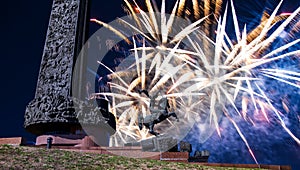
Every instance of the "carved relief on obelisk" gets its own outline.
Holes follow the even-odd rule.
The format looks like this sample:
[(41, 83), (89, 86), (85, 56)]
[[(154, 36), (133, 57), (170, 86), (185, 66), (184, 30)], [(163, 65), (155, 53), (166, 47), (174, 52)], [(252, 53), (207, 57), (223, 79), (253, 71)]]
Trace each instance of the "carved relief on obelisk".
[(26, 109), (24, 126), (29, 131), (35, 134), (43, 134), (52, 131), (64, 131), (69, 132), (73, 129), (80, 126), (79, 125), (71, 97), (71, 84), (73, 65), (78, 54), (78, 50), (82, 45), (85, 33), (85, 29), (84, 26), (88, 20), (86, 17), (88, 0), (53, 0), (53, 4), (43, 53), (38, 80), (35, 97), (28, 105)]

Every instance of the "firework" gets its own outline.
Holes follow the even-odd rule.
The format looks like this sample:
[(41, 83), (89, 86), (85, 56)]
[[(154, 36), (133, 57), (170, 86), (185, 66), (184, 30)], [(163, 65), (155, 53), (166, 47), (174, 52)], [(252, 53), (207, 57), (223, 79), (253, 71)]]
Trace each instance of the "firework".
[[(137, 121), (139, 115), (145, 116), (150, 114), (149, 109), (149, 98), (138, 93), (138, 89), (146, 89), (152, 95), (161, 92), (160, 96), (155, 100), (159, 101), (162, 97), (168, 97), (175, 112), (179, 114), (182, 121), (175, 123), (169, 120), (158, 127), (161, 132), (173, 132), (177, 134), (184, 128), (190, 127), (194, 122), (199, 130), (199, 141), (204, 142), (216, 130), (221, 137), (219, 122), (222, 118), (227, 118), (233, 124), (257, 164), (257, 161), (242, 131), (234, 119), (238, 116), (256, 125), (255, 116), (260, 115), (269, 122), (269, 117), (274, 117), (282, 127), (299, 145), (299, 138), (289, 130), (284, 120), (285, 115), (278, 110), (264, 86), (267, 78), (299, 89), (300, 74), (296, 71), (274, 68), (270, 67), (273, 63), (285, 58), (297, 56), (300, 50), (287, 50), (299, 44), (300, 39), (295, 39), (277, 48), (269, 50), (273, 43), (287, 27), (294, 26), (292, 30), (297, 30), (299, 25), (295, 20), (299, 12), (300, 8), (288, 15), (276, 15), (282, 2), (276, 7), (271, 15), (264, 13), (261, 23), (247, 34), (246, 25), (241, 32), (232, 0), (227, 6), (222, 17), (221, 12), (222, 1), (213, 1), (205, 0), (201, 7), (197, 1), (192, 1), (193, 12), (192, 16), (195, 21), (191, 23), (186, 20), (182, 21), (176, 16), (192, 17), (185, 10), (186, 0), (176, 1), (171, 15), (167, 15), (165, 9), (165, 1), (163, 0), (160, 13), (152, 5), (150, 0), (146, 0), (148, 13), (144, 12), (137, 4), (131, 5), (128, 1), (124, 0), (132, 15), (135, 25), (120, 19), (120, 23), (140, 36), (132, 39), (133, 47), (131, 55), (114, 71), (108, 68), (111, 73), (109, 77), (113, 80), (110, 84), (111, 92), (95, 94), (112, 97), (111, 109), (117, 118), (117, 132), (114, 138), (116, 144), (142, 140), (152, 136), (145, 130), (138, 130)], [(227, 18), (232, 17), (235, 35), (235, 39), (231, 40), (226, 32)], [(93, 20), (115, 32), (118, 36), (125, 37), (122, 33), (99, 21)], [(232, 8), (232, 16), (227, 16), (228, 7)], [(288, 110), (286, 103), (282, 102), (283, 107)], [(137, 41), (141, 41), (141, 45), (137, 46)]]
[[(133, 12), (133, 19), (137, 22), (137, 27), (120, 18), (120, 22), (129, 27), (141, 35), (145, 39), (139, 40), (133, 39), (134, 48), (132, 49), (133, 55), (124, 60), (117, 68), (117, 71), (113, 71), (104, 65), (100, 61), (98, 62), (112, 72), (108, 77), (113, 80), (110, 84), (111, 89), (111, 93), (101, 93), (96, 95), (108, 96), (112, 97), (112, 111), (118, 118), (117, 132), (113, 140), (116, 145), (143, 139), (149, 137), (148, 131), (140, 131), (137, 127), (137, 119), (139, 114), (145, 116), (151, 114), (149, 111), (149, 99), (142, 96), (138, 92), (139, 89), (146, 89), (151, 96), (156, 93), (160, 92), (160, 96), (156, 100), (157, 103), (163, 97), (168, 97), (173, 109), (177, 109), (176, 111), (180, 119), (180, 123), (173, 124), (169, 119), (164, 123), (159, 124), (156, 128), (162, 131), (167, 131), (169, 135), (176, 136), (179, 138), (183, 138), (189, 130), (184, 130), (184, 135), (179, 132), (185, 128), (189, 129), (192, 127), (196, 111), (199, 107), (200, 102), (192, 103), (194, 100), (201, 101), (203, 93), (182, 93), (186, 87), (183, 86), (172, 89), (172, 94), (168, 92), (180, 75), (184, 75), (188, 76), (192, 71), (187, 64), (194, 65), (194, 60), (187, 54), (179, 48), (180, 43), (187, 33), (190, 33), (199, 28), (197, 25), (204, 21), (207, 18), (205, 17), (191, 24), (189, 21), (174, 17), (177, 6), (177, 2), (171, 15), (167, 15), (165, 12), (161, 13), (154, 13), (153, 8), (148, 1), (147, 6), (149, 11), (149, 15), (143, 11), (137, 6), (138, 10), (141, 14), (137, 15)], [(92, 20), (107, 27), (121, 37), (126, 37), (120, 34), (120, 32), (104, 23), (100, 21)], [(142, 46), (137, 47), (138, 41), (142, 41)], [(161, 19), (161, 24), (157, 24), (157, 17)], [(186, 112), (187, 108), (192, 108), (190, 112)], [(163, 0), (162, 11), (164, 11), (164, 2)], [(153, 45), (145, 47), (146, 43)], [(128, 9), (134, 9), (130, 5)]]

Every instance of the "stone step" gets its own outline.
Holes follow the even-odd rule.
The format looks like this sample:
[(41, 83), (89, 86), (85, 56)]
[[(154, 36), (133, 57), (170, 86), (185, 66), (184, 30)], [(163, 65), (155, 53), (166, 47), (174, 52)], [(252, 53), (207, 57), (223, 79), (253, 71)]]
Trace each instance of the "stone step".
[(10, 137), (8, 138), (0, 138), (0, 145), (6, 144), (11, 145), (21, 145), (25, 143), (25, 139), (21, 137)]

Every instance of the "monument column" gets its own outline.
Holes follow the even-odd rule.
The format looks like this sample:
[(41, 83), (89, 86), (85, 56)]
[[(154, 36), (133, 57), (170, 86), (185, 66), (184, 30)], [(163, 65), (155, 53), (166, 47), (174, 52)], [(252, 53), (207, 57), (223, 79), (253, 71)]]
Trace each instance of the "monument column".
[(76, 129), (80, 129), (80, 125), (77, 119), (71, 96), (71, 87), (73, 67), (77, 56), (79, 53), (85, 41), (86, 37), (87, 24), (89, 20), (88, 16), (89, 0), (53, 0), (53, 4), (44, 48), (36, 90), (35, 97), (28, 105), (25, 112), (25, 118), (24, 127), (30, 132), (38, 135), (50, 133), (74, 133)]

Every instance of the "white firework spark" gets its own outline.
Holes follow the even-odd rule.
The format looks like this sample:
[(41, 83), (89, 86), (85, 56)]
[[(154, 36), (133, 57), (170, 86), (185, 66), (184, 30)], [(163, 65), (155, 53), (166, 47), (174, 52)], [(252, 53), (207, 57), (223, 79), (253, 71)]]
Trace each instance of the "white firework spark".
[[(234, 120), (234, 116), (242, 116), (245, 120), (255, 124), (252, 115), (261, 113), (268, 122), (268, 114), (274, 114), (286, 132), (300, 145), (300, 140), (287, 127), (282, 116), (266, 93), (263, 89), (263, 80), (269, 78), (299, 88), (300, 76), (298, 72), (281, 69), (268, 68), (267, 65), (277, 60), (300, 54), (300, 49), (284, 53), (283, 52), (299, 43), (300, 39), (295, 40), (269, 52), (267, 50), (284, 29), (295, 19), (300, 12), (299, 8), (289, 15), (276, 15), (282, 2), (282, 0), (270, 16), (264, 15), (259, 26), (247, 34), (246, 25), (241, 33), (232, 0), (230, 5), (232, 12), (232, 16), (236, 41), (231, 41), (225, 30), (227, 22), (227, 5), (223, 16), (220, 16), (220, 12), (222, 1), (214, 1), (204, 0), (204, 8), (198, 8), (198, 2), (193, 0), (194, 16), (197, 21), (172, 33), (177, 14), (181, 16), (184, 10), (185, 0), (176, 1), (175, 5), (170, 16), (168, 18), (165, 11), (165, 0), (163, 0), (160, 15), (156, 14), (149, 0), (145, 0), (149, 13), (145, 12), (137, 6), (140, 16), (135, 13), (133, 6), (128, 1), (124, 0), (130, 10), (136, 25), (131, 24), (124, 20), (120, 21), (144, 38), (143, 47), (137, 47), (135, 40), (133, 39), (134, 46), (132, 59), (126, 69), (122, 68), (115, 72), (111, 71), (111, 77), (114, 81), (110, 84), (112, 89), (112, 93), (99, 93), (113, 98), (113, 113), (118, 117), (118, 124), (115, 140), (122, 139), (123, 143), (133, 140), (141, 140), (150, 136), (147, 130), (138, 130), (137, 121), (139, 113), (145, 116), (149, 114), (149, 98), (138, 93), (136, 89), (147, 89), (152, 96), (159, 91), (163, 91), (162, 96), (169, 97), (174, 109), (185, 120), (180, 124), (168, 123), (178, 129), (185, 124), (191, 124), (191, 116), (199, 125), (209, 124), (204, 131), (216, 130), (221, 137), (219, 122), (223, 115), (230, 120), (245, 143), (254, 160), (258, 163), (242, 131)], [(125, 37), (122, 32), (111, 29), (119, 35)], [(254, 114), (248, 111), (249, 106), (254, 108)], [(209, 19), (212, 11), (216, 20)], [(106, 27), (111, 28), (101, 22), (95, 21)], [(209, 7), (213, 5), (214, 11)], [(278, 21), (282, 21), (278, 26)], [(128, 76), (132, 76), (129, 81)], [(230, 111), (232, 107), (234, 111)]]
[[(190, 69), (180, 60), (176, 59), (172, 62), (182, 63), (175, 67), (174, 64), (168, 63), (162, 63), (162, 66), (167, 69), (161, 69), (159, 74), (155, 74), (155, 70), (149, 70), (150, 66), (154, 62), (150, 62), (148, 55), (144, 48), (140, 54), (137, 48), (134, 49), (134, 55), (126, 58), (117, 69), (117, 71), (113, 71), (104, 65), (100, 61), (98, 62), (112, 72), (109, 76), (112, 80), (110, 84), (111, 92), (95, 94), (95, 95), (108, 96), (112, 97), (112, 101), (113, 101), (111, 110), (116, 117), (118, 117), (117, 124), (117, 132), (113, 140), (116, 145), (122, 145), (123, 143), (138, 141), (152, 136), (148, 134), (148, 129), (138, 129), (138, 117), (140, 114), (144, 117), (150, 114), (149, 110), (150, 100), (147, 96), (139, 93), (138, 90), (145, 89), (149, 92), (150, 96), (155, 96), (155, 94), (160, 93), (155, 99), (157, 103), (163, 97), (167, 97), (173, 109), (177, 107), (176, 112), (180, 119), (180, 123), (174, 123), (168, 120), (164, 123), (157, 125), (156, 128), (171, 131), (169, 128), (173, 129), (174, 135), (179, 134), (181, 130), (187, 126), (186, 128), (190, 128), (194, 119), (195, 112), (185, 112), (189, 104), (192, 109), (197, 106), (200, 107), (201, 102), (190, 103), (195, 100), (200, 100), (203, 93), (186, 93), (180, 88), (176, 88), (176, 92), (170, 93), (166, 93), (173, 84), (180, 74), (181, 69), (185, 70)], [(189, 103), (184, 101), (189, 98)], [(133, 40), (134, 46), (136, 46), (135, 40)]]
[[(189, 39), (194, 49), (199, 55), (199, 63), (203, 64), (202, 71), (204, 67), (206, 71), (192, 80), (197, 82), (188, 89), (187, 92), (200, 90), (202, 91), (208, 88), (211, 88), (211, 114), (214, 119), (216, 127), (218, 126), (216, 113), (215, 111), (216, 101), (225, 111), (227, 107), (227, 103), (234, 107), (236, 111), (239, 115), (242, 115), (237, 108), (236, 103), (237, 94), (243, 91), (249, 96), (255, 108), (256, 113), (258, 113), (258, 109), (257, 104), (262, 101), (266, 102), (276, 115), (282, 126), (294, 139), (299, 145), (300, 143), (299, 139), (292, 134), (287, 128), (282, 118), (262, 89), (259, 84), (260, 78), (256, 78), (252, 71), (256, 68), (263, 65), (282, 58), (294, 55), (299, 54), (299, 50), (286, 53), (273, 57), (275, 55), (289, 48), (298, 43), (299, 43), (300, 39), (295, 40), (266, 54), (259, 54), (261, 50), (266, 48), (276, 38), (299, 12), (300, 8), (299, 8), (286, 19), (283, 23), (279, 25), (277, 29), (266, 38), (269, 30), (274, 26), (272, 23), (281, 4), (279, 4), (267, 22), (265, 26), (258, 36), (249, 43), (247, 43), (247, 39), (246, 28), (241, 34), (236, 21), (234, 22), (236, 35), (241, 35), (241, 37), (237, 37), (238, 42), (235, 45), (228, 48), (226, 46), (226, 34), (225, 30), (226, 22), (226, 10), (222, 21), (220, 18), (218, 27), (216, 41), (214, 42), (214, 57), (203, 54), (204, 49), (201, 49), (201, 42), (196, 42)], [(299, 81), (299, 73), (285, 70), (262, 69), (262, 75), (275, 79), (282, 82), (300, 88), (297, 84), (281, 78)], [(233, 11), (233, 19), (236, 20), (235, 14)], [(226, 102), (221, 98), (225, 95)], [(229, 51), (225, 51), (225, 49), (229, 49)], [(245, 87), (241, 85), (245, 83)], [(233, 4), (231, 9), (234, 9)]]
[[(241, 104), (244, 108), (242, 114), (237, 107), (240, 103), (237, 99), (240, 92), (243, 98), (248, 97), (255, 109), (255, 113), (260, 113), (259, 110), (261, 110), (267, 120), (266, 110), (271, 111), (276, 115), (281, 125), (288, 134), (300, 145), (299, 139), (288, 129), (279, 112), (273, 105), (271, 101), (262, 89), (263, 84), (259, 82), (264, 78), (257, 78), (253, 71), (257, 68), (273, 61), (294, 55), (299, 54), (299, 50), (294, 51), (282, 54), (274, 57), (274, 56), (298, 43), (300, 39), (295, 40), (266, 54), (262, 53), (280, 34), (284, 29), (300, 11), (300, 7), (293, 13), (268, 36), (269, 30), (274, 26), (275, 14), (277, 13), (281, 3), (277, 7), (269, 18), (265, 22), (264, 27), (258, 36), (248, 43), (247, 42), (246, 26), (241, 34), (239, 30), (233, 5), (231, 0), (232, 11), (237, 42), (235, 45), (226, 39), (228, 37), (225, 32), (227, 13), (227, 8), (223, 16), (218, 22), (218, 27), (216, 31), (216, 40), (214, 41), (208, 38), (214, 46), (212, 51), (202, 45), (203, 36), (199, 38), (198, 34), (204, 34), (200, 31), (192, 38), (188, 38), (193, 49), (197, 54), (197, 62), (202, 66), (194, 69), (199, 69), (192, 78), (186, 81), (194, 82), (186, 91), (187, 93), (196, 92), (204, 92), (209, 96), (208, 101), (203, 103), (210, 103), (210, 118), (213, 122), (219, 135), (220, 135), (219, 126), (218, 122), (220, 118), (219, 113), (221, 109), (226, 117), (233, 123), (239, 134), (245, 143), (257, 164), (257, 162), (244, 135), (232, 118), (235, 115), (234, 112), (228, 113), (228, 107), (233, 107), (237, 115), (243, 116), (245, 120), (253, 121), (251, 118), (251, 113), (247, 114), (247, 103), (243, 102)], [(262, 75), (299, 88), (298, 84), (288, 80), (293, 80), (299, 82), (299, 73), (285, 70), (271, 69), (261, 69)], [(174, 84), (174, 86), (180, 86), (180, 84)]]
[[(111, 83), (112, 93), (101, 93), (95, 95), (105, 95), (113, 98), (112, 110), (116, 117), (120, 117), (116, 122), (125, 121), (130, 122), (127, 128), (128, 132), (123, 131), (120, 127), (125, 123), (118, 123), (116, 136), (114, 137), (123, 139), (118, 144), (129, 142), (132, 140), (139, 140), (149, 136), (145, 130), (141, 131), (137, 130), (137, 122), (138, 114), (142, 114), (144, 117), (149, 114), (149, 99), (145, 98), (138, 94), (137, 89), (146, 89), (151, 96), (159, 91), (162, 91), (162, 95), (155, 100), (159, 101), (161, 97), (168, 97), (174, 108), (176, 107), (177, 103), (173, 98), (179, 98), (184, 101), (183, 97), (186, 98), (199, 98), (196, 100), (200, 100), (199, 96), (204, 95), (201, 93), (182, 93), (182, 89), (176, 88), (176, 92), (169, 94), (166, 93), (178, 77), (178, 75), (191, 71), (187, 65), (187, 63), (193, 64), (193, 59), (188, 55), (181, 52), (182, 50), (178, 48), (182, 39), (188, 34), (199, 28), (197, 25), (204, 21), (206, 17), (199, 20), (192, 24), (184, 24), (188, 21), (180, 22), (175, 23), (181, 23), (185, 28), (179, 31), (170, 33), (176, 27), (172, 25), (177, 18), (175, 18), (175, 12), (177, 8), (177, 2), (167, 22), (167, 16), (164, 10), (165, 4), (163, 3), (160, 15), (154, 12), (150, 1), (147, 1), (147, 6), (149, 11), (149, 15), (137, 7), (141, 15), (137, 16), (133, 11), (133, 7), (129, 6), (129, 7), (138, 26), (138, 28), (124, 20), (120, 19), (121, 22), (143, 36), (146, 40), (155, 45), (145, 47), (145, 42), (143, 43), (143, 47), (137, 47), (134, 38), (133, 40), (134, 48), (133, 50), (134, 62), (127, 60), (130, 65), (125, 66), (127, 69), (119, 69), (120, 71), (113, 72), (111, 69), (110, 78), (119, 82)], [(100, 21), (94, 19), (92, 20), (108, 28), (121, 37), (125, 37), (121, 32)], [(187, 118), (191, 119), (192, 116), (185, 116), (186, 113), (178, 110), (179, 117)], [(158, 26), (156, 17), (159, 16), (161, 20), (159, 26)], [(192, 124), (191, 121), (184, 123), (190, 128)], [(128, 141), (123, 137), (118, 137), (122, 133), (120, 131), (125, 132), (121, 135), (128, 137)], [(134, 131), (140, 135), (138, 138), (136, 135), (129, 135)], [(171, 39), (169, 38), (170, 34), (175, 35)], [(185, 119), (182, 119), (180, 123), (183, 124)], [(168, 126), (162, 124), (157, 127), (161, 129), (159, 126)], [(168, 121), (173, 126), (175, 125), (170, 121)], [(149, 36), (146, 34), (143, 32), (148, 32)], [(123, 118), (127, 116), (127, 120)], [(123, 108), (130, 107), (127, 109)]]

